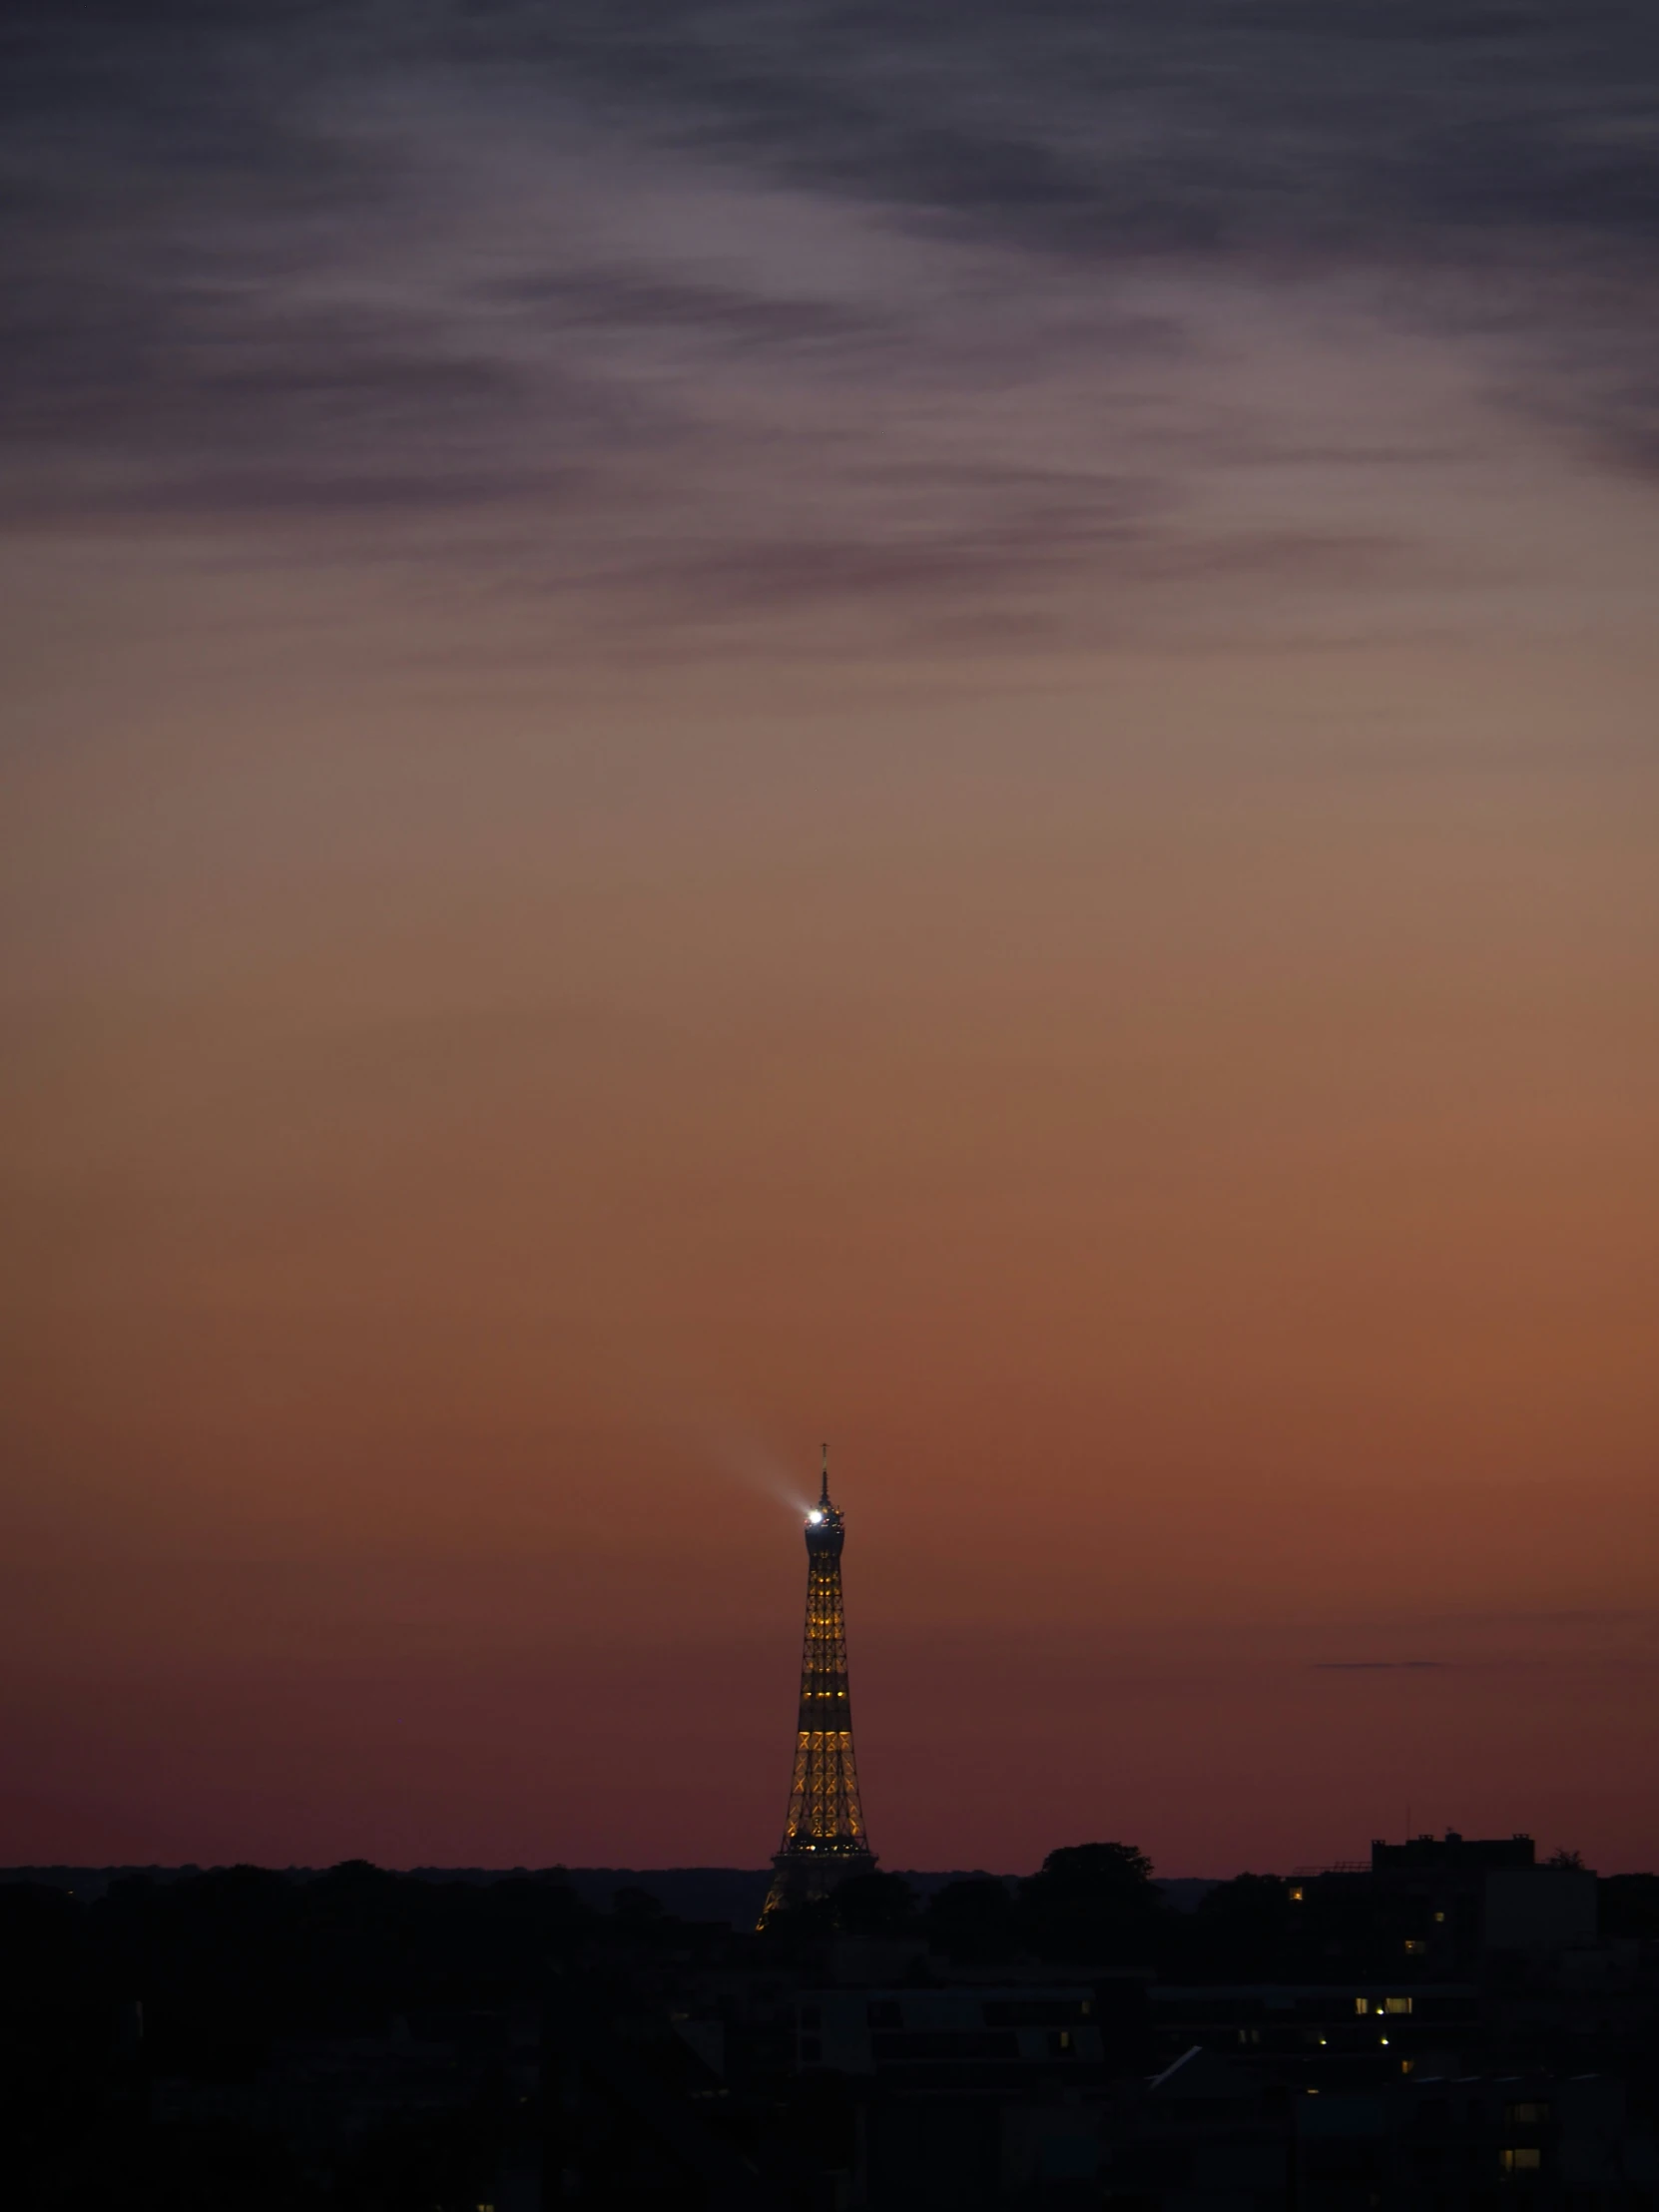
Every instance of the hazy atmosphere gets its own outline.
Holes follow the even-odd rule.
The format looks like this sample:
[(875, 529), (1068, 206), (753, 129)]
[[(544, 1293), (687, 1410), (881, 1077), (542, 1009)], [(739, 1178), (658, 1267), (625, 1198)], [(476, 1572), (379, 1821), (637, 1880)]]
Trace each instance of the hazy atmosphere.
[(1186, 0), (936, 5), (13, 6), (0, 37), (0, 598), (5, 1475), (0, 1480), (0, 1859), (762, 1866), (777, 1843), (800, 1653), (801, 1513), (830, 1440), (868, 1835), (884, 1867), (1031, 1869), (1056, 1843), (1127, 1836), (1171, 1876), (1354, 1858), (1410, 1824), (1575, 1847), (1606, 1874), (1659, 1857), (1659, 13), (1635, 6)]

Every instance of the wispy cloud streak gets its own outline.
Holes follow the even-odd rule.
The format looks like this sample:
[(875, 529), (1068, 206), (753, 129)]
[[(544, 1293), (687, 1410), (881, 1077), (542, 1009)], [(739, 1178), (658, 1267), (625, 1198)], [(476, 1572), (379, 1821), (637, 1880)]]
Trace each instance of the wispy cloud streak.
[[(637, 8), (236, 9), (23, 9), (11, 17), (0, 249), (5, 313), (0, 452), (13, 528), (242, 528), (278, 550), (300, 536), (471, 565), (527, 591), (622, 596), (629, 622), (785, 621), (819, 606), (897, 626), (1100, 624), (1127, 593), (1180, 593), (1196, 572), (1276, 587), (1292, 566), (1316, 598), (1337, 564), (1380, 581), (1430, 526), (1394, 510), (1388, 483), (1435, 484), (1420, 348), (1460, 352), (1471, 384), (1623, 470), (1650, 470), (1659, 442), (1656, 392), (1659, 28), (1629, 9), (1174, 4), (925, 7), (882, 22), (853, 7), (658, 4)], [(1360, 364), (1394, 347), (1392, 413)], [(1309, 486), (1335, 467), (1349, 478), (1323, 508)]]

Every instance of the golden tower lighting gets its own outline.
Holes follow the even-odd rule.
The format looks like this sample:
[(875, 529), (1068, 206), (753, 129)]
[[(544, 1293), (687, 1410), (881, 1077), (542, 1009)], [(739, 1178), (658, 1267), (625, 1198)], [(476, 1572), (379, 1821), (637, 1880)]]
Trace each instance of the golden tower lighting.
[(851, 1875), (871, 1872), (876, 1864), (867, 1844), (858, 1790), (850, 1715), (841, 1573), (844, 1521), (829, 1495), (826, 1445), (821, 1495), (804, 1523), (809, 1569), (797, 1742), (788, 1813), (781, 1847), (774, 1859), (775, 1874), (762, 1915), (762, 1923), (778, 1909), (823, 1898)]

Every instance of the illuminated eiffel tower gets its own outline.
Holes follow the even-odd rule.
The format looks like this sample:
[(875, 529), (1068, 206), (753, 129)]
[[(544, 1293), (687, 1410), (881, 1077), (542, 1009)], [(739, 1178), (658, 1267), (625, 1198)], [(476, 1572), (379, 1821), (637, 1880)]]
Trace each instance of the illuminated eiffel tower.
[(809, 1559), (806, 1619), (796, 1755), (783, 1843), (774, 1860), (775, 1875), (762, 1915), (763, 1924), (776, 1910), (825, 1897), (849, 1876), (873, 1871), (876, 1862), (867, 1845), (857, 1783), (850, 1718), (840, 1561), (844, 1539), (843, 1516), (829, 1498), (827, 1445), (819, 1503), (806, 1515), (805, 1536)]

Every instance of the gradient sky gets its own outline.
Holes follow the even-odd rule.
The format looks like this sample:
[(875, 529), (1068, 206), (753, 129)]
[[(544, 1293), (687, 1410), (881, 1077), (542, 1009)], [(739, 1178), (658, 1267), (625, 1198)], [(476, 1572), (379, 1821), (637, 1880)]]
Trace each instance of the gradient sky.
[(853, 1693), (870, 1836), (885, 1865), (1030, 1867), (1055, 1844), (1123, 1837), (1177, 1875), (1347, 1859), (1405, 1826), (1532, 1832), (1609, 1870), (1659, 1864), (1659, 18), (1650, 7), (1422, 0), (963, 0), (917, 5), (79, 6), (12, 7), (0, 59), (0, 651), (4, 680), (0, 1860), (763, 1864), (785, 1812), (805, 1563), (797, 1515), (827, 1434), (844, 1510)]

